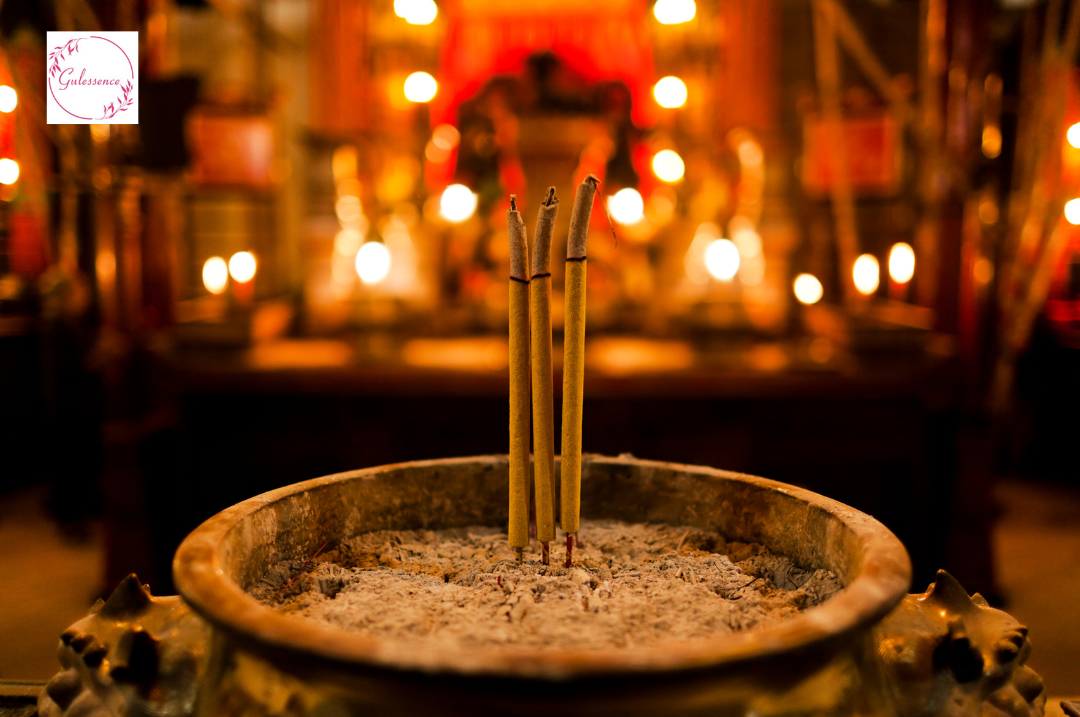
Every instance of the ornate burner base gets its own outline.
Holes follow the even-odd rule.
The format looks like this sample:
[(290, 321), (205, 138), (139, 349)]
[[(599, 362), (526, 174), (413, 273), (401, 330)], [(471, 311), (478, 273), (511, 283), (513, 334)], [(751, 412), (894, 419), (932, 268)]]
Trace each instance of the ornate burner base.
[(42, 717), (80, 716), (97, 717), (148, 715), (180, 717), (194, 714), (201, 680), (205, 676), (211, 631), (209, 625), (195, 614), (180, 596), (152, 597), (135, 575), (129, 575), (114, 591), (108, 600), (95, 605), (88, 616), (68, 628), (60, 637), (58, 656), (63, 669), (48, 682), (38, 701), (38, 714)]
[(971, 597), (952, 576), (942, 569), (925, 593), (907, 596), (875, 629), (878, 653), (900, 716), (962, 717), (969, 715), (984, 717), (1030, 717), (1044, 714), (1046, 697), (1042, 679), (1025, 664), (1031, 652), (1028, 630), (1007, 613), (993, 608), (977, 593)]
[(926, 594), (903, 596), (911, 575), (905, 552), (893, 535), (871, 518), (821, 496), (773, 481), (706, 468), (619, 458), (588, 457), (583, 467), (583, 505), (599, 507), (590, 517), (689, 524), (764, 545), (806, 566), (827, 567), (843, 577), (846, 589), (831, 600), (779, 625), (731, 635), (700, 647), (596, 653), (515, 654), (486, 650), (422, 654), (385, 641), (313, 627), (263, 607), (244, 592), (272, 561), (308, 556), (328, 539), (375, 529), (448, 527), (505, 521), (507, 469), (504, 457), (480, 457), (395, 465), (333, 476), (287, 487), (236, 505), (199, 527), (179, 549), (174, 570), (183, 597), (154, 598), (130, 575), (106, 602), (62, 635), (59, 656), (65, 669), (50, 681), (38, 704), (41, 717), (280, 715), (520, 714), (723, 715), (876, 715), (892, 717), (1027, 717), (1044, 714), (1045, 696), (1040, 678), (1024, 664), (1031, 652), (1026, 629), (942, 572)]
[[(1044, 715), (1046, 697), (1041, 678), (1025, 664), (1032, 650), (1026, 629), (1005, 612), (991, 608), (979, 594), (971, 596), (944, 570), (925, 593), (908, 595), (875, 629), (876, 652), (884, 679), (881, 687), (887, 692), (897, 717), (1031, 717)], [(149, 714), (185, 717), (196, 715), (197, 689), (207, 672), (209, 626), (177, 597), (153, 598), (133, 574), (123, 581), (105, 604), (62, 634), (59, 649), (60, 661), (66, 668), (50, 681), (38, 700), (39, 717), (90, 715), (94, 717), (128, 717)], [(1062, 702), (1064, 714), (1080, 717), (1080, 703)], [(118, 637), (117, 648), (109, 649), (108, 640)], [(249, 692), (237, 683), (240, 695)]]

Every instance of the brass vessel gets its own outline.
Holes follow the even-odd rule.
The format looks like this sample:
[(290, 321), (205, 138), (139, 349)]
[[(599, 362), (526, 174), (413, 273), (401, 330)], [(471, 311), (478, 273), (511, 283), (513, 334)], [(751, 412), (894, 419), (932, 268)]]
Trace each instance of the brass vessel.
[(660, 522), (718, 531), (729, 539), (758, 542), (808, 568), (828, 568), (840, 576), (846, 587), (839, 595), (782, 623), (709, 640), (601, 652), (581, 650), (419, 649), (372, 637), (338, 631), (273, 611), (244, 592), (277, 560), (308, 558), (326, 542), (378, 529), (435, 529), (479, 524), (504, 526), (507, 519), (508, 464), (505, 455), (412, 462), (348, 472), (299, 483), (246, 500), (211, 518), (187, 537), (176, 554), (173, 577), (183, 598), (212, 628), (209, 663), (200, 688), (199, 715), (600, 715), (895, 714), (875, 653), (873, 628), (904, 596), (910, 581), (910, 560), (898, 539), (875, 519), (826, 497), (775, 481), (709, 468), (621, 457), (586, 456), (583, 462), (582, 503), (584, 517)]

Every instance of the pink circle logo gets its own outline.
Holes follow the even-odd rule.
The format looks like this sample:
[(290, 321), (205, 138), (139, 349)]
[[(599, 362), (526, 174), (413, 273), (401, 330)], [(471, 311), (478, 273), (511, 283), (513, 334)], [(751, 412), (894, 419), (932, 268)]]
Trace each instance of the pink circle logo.
[(74, 118), (91, 121), (106, 121), (131, 108), (135, 102), (134, 90), (135, 68), (127, 54), (118, 44), (107, 38), (98, 36), (85, 36), (55, 47), (49, 54), (48, 84), (50, 93), (59, 107)]

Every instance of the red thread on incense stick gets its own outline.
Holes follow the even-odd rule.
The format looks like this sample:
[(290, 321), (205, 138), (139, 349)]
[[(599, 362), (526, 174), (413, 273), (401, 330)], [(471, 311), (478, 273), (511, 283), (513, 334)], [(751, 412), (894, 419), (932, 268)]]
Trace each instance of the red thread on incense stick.
[(565, 564), (565, 567), (569, 569), (572, 565), (573, 536), (572, 534), (567, 534), (566, 538), (567, 556)]
[(301, 574), (305, 572), (315, 558), (329, 545), (331, 541), (327, 540), (305, 563), (301, 568), (278, 592), (279, 596), (285, 592)]

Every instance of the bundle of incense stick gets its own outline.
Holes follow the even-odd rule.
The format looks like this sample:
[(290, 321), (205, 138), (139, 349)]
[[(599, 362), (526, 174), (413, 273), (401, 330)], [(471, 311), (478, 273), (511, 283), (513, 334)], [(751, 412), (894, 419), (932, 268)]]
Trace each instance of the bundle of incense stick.
[[(550, 564), (550, 543), (555, 537), (554, 480), (554, 431), (552, 366), (550, 245), (559, 203), (552, 186), (539, 211), (532, 255), (531, 276), (526, 276), (528, 252), (525, 228), (513, 195), (507, 216), (511, 258), (509, 347), (510, 353), (510, 545), (517, 549), (519, 561), (528, 542), (528, 407), (531, 401), (535, 471), (535, 510), (538, 539), (541, 543), (543, 564)], [(592, 206), (598, 180), (590, 174), (577, 190), (567, 245), (563, 407), (561, 526), (567, 535), (567, 567), (571, 564), (573, 536), (579, 529), (580, 518), (581, 442), (583, 395), (586, 269), (586, 242)]]
[(582, 434), (586, 296), (586, 244), (592, 207), (598, 180), (590, 174), (578, 187), (570, 223), (565, 271), (565, 300), (561, 466), (561, 526), (566, 535), (567, 554), (565, 567), (571, 567), (573, 539), (579, 528), (580, 509)]
[(552, 374), (552, 340), (550, 310), (551, 283), (550, 266), (550, 244), (558, 209), (558, 200), (555, 194), (555, 187), (551, 187), (539, 210), (532, 257), (532, 275), (530, 281), (531, 349), (533, 434), (533, 446), (535, 470), (535, 507), (537, 538), (541, 543), (543, 564), (549, 564), (550, 543), (555, 537), (554, 476), (554, 428)]
[(516, 549), (519, 561), (528, 542), (530, 466), (530, 358), (529, 273), (528, 250), (525, 224), (516, 206), (516, 197), (511, 195), (511, 208), (507, 213), (511, 270), (509, 281), (510, 424), (509, 429), (510, 444), (509, 461), (510, 493), (508, 538), (510, 545)]

